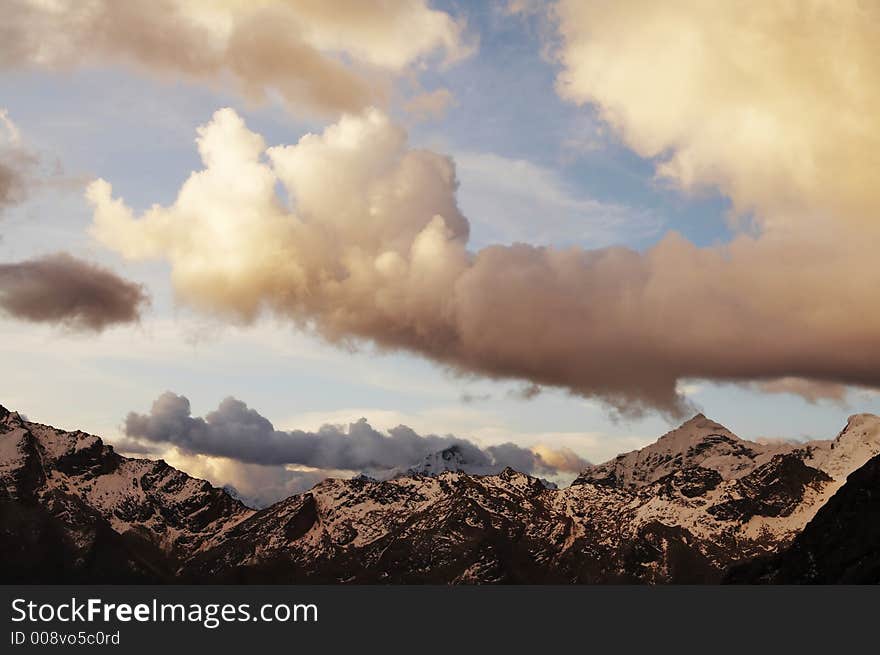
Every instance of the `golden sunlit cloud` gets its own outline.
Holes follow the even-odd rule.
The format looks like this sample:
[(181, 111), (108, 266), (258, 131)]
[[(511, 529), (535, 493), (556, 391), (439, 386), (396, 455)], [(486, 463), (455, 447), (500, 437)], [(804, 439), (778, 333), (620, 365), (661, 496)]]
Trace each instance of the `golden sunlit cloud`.
[(731, 199), (736, 213), (752, 212), (763, 226), (824, 220), (876, 224), (880, 201), (880, 130), (876, 117), (880, 112), (880, 41), (877, 37), (880, 4), (850, 0), (773, 1), (750, 4), (727, 0), (708, 3), (697, 0), (610, 2), (559, 1), (554, 11), (562, 39), (558, 90), (563, 97), (578, 103), (592, 103), (632, 150), (656, 161), (658, 175), (688, 190), (716, 187)]
[(463, 26), (447, 14), (430, 8), (424, 0), (394, 0), (382, 3), (380, 12), (372, 1), (346, 0), (329, 3), (318, 0), (259, 0), (255, 2), (162, 0), (96, 0), (86, 4), (73, 0), (13, 0), (4, 6), (0, 46), (0, 68), (65, 70), (80, 66), (101, 66), (126, 64), (160, 75), (174, 75), (219, 86), (229, 79), (249, 99), (260, 101), (270, 94), (278, 94), (294, 113), (354, 111), (386, 100), (391, 78), (429, 55), (440, 54), (448, 63), (469, 55), (472, 48), (463, 42)]
[[(622, 247), (593, 250), (516, 245), (487, 247), (474, 253), (467, 248), (469, 224), (457, 207), (455, 168), (450, 158), (408, 146), (406, 133), (378, 109), (345, 117), (319, 134), (307, 134), (295, 145), (270, 147), (230, 109), (223, 109), (199, 130), (198, 146), (205, 168), (190, 175), (171, 206), (155, 205), (139, 217), (100, 179), (87, 189), (94, 211), (93, 235), (128, 259), (167, 259), (179, 298), (198, 308), (248, 322), (268, 310), (337, 343), (372, 342), (382, 348), (408, 350), (462, 372), (565, 388), (584, 397), (595, 397), (627, 414), (653, 409), (680, 415), (690, 407), (677, 388), (679, 380), (707, 379), (744, 382), (788, 377), (867, 386), (880, 385), (880, 310), (873, 298), (880, 281), (869, 236), (879, 230), (843, 221), (832, 240), (824, 232), (778, 225), (758, 236), (740, 235), (726, 245), (700, 248), (673, 232), (642, 254)], [(285, 188), (287, 201), (275, 192), (278, 182)]]

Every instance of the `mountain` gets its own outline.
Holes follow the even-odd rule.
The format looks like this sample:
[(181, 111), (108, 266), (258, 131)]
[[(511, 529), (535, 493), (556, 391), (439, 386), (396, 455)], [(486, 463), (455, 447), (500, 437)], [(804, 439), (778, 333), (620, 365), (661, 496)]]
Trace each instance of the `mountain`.
[(69, 432), (24, 420), (17, 414), (0, 407), (0, 570), (3, 582), (144, 582), (170, 580), (177, 574), (179, 560), (221, 538), (227, 529), (254, 512), (226, 493), (169, 466), (165, 462), (124, 458), (97, 437), (77, 431)]
[(467, 459), (461, 448), (455, 444), (449, 447), (437, 452), (429, 454), (417, 465), (408, 469), (405, 474), (410, 476), (417, 475), (438, 475), (444, 472), (451, 471), (465, 471), (474, 467)]
[(822, 584), (880, 584), (880, 454), (849, 475), (846, 482), (816, 514), (790, 546), (778, 554), (757, 559), (732, 569), (725, 578), (727, 583)]
[(0, 409), (0, 580), (25, 582), (442, 583), (717, 583), (732, 565), (777, 554), (792, 545), (820, 508), (852, 485), (845, 478), (880, 452), (880, 418), (856, 414), (834, 440), (770, 445), (743, 440), (700, 414), (647, 447), (586, 469), (568, 489), (553, 489), (539, 479), (508, 469), (492, 475), (469, 474), (454, 448), (439, 452), (404, 474), (382, 482), (366, 477), (325, 480), (309, 490), (257, 512), (227, 493), (158, 461), (123, 458), (97, 437), (30, 422)]
[(706, 418), (702, 413), (697, 415), (679, 427), (663, 435), (654, 443), (641, 449), (620, 455), (606, 463), (587, 467), (574, 484), (589, 483), (605, 484), (625, 489), (634, 489), (648, 485), (674, 472), (699, 466), (718, 473), (722, 479), (728, 479), (742, 477), (768, 461), (776, 454), (790, 450), (784, 446), (778, 447), (765, 446), (742, 440), (723, 426)]
[[(387, 476), (389, 477), (436, 476), (446, 472), (459, 472), (480, 475), (488, 475), (499, 472), (500, 467), (496, 467), (482, 462), (472, 462), (458, 445), (453, 445), (440, 451), (428, 454), (417, 466), (411, 467), (402, 474)], [(547, 489), (554, 489), (558, 488), (556, 484), (542, 478), (537, 478)]]

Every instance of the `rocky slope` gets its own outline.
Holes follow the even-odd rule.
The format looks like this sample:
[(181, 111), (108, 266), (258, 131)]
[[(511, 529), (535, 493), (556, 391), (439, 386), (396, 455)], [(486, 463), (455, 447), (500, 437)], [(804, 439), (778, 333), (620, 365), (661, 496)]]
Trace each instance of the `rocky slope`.
[(221, 539), (228, 528), (254, 513), (228, 494), (167, 465), (164, 461), (129, 459), (117, 454), (97, 437), (77, 431), (69, 432), (22, 420), (19, 415), (0, 407), (0, 569), (3, 581), (49, 582), (60, 581), (146, 581), (174, 579), (179, 561)]
[(364, 478), (324, 481), (308, 491), (260, 511), (249, 509), (230, 495), (161, 462), (123, 458), (96, 437), (24, 421), (16, 414), (0, 409), (0, 581), (9, 582), (128, 581), (474, 583), (692, 583), (717, 582), (732, 564), (784, 550), (853, 472), (880, 451), (880, 419), (870, 415), (855, 415), (835, 440), (770, 446), (745, 441), (700, 414), (645, 448), (589, 468), (567, 489), (554, 489), (537, 479), (508, 469), (496, 475), (471, 475), (456, 469), (456, 452), (441, 453), (396, 479), (381, 481)]
[(788, 548), (775, 555), (757, 559), (732, 569), (724, 580), (729, 583), (818, 584), (880, 584), (880, 454), (851, 474), (837, 493), (822, 507)]

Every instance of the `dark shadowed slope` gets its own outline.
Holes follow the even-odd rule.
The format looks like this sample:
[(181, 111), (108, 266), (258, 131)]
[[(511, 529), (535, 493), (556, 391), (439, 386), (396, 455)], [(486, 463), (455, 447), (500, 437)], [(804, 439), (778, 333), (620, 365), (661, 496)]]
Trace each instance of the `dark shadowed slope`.
[(825, 584), (877, 584), (880, 580), (880, 456), (876, 456), (849, 476), (846, 482), (820, 510), (789, 548), (774, 556), (759, 559), (731, 570), (725, 580), (730, 583)]

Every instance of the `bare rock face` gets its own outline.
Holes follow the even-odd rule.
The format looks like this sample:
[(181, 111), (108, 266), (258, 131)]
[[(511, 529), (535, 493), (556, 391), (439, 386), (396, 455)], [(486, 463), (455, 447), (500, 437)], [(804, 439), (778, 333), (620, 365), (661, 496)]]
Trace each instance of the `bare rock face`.
[(870, 415), (855, 415), (835, 440), (769, 446), (743, 440), (700, 414), (650, 445), (588, 469), (567, 489), (555, 489), (538, 479), (507, 468), (497, 475), (472, 475), (459, 470), (456, 452), (440, 453), (395, 479), (379, 481), (361, 476), (349, 480), (328, 479), (309, 490), (257, 512), (229, 494), (158, 461), (124, 458), (96, 437), (26, 421), (0, 407), (0, 579), (5, 582), (456, 583), (717, 583), (732, 564), (777, 554), (787, 548), (852, 473), (880, 452), (880, 419)]

